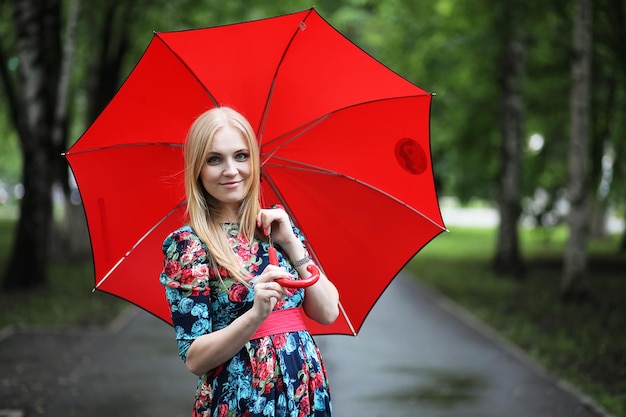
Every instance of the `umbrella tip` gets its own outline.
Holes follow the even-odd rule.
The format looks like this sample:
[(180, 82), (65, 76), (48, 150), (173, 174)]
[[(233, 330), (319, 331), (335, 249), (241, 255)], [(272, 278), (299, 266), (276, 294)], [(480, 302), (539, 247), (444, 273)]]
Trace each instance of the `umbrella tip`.
[(431, 96), (436, 96), (436, 92), (431, 92)]
[(94, 287), (91, 292), (94, 293), (96, 290), (96, 288)]

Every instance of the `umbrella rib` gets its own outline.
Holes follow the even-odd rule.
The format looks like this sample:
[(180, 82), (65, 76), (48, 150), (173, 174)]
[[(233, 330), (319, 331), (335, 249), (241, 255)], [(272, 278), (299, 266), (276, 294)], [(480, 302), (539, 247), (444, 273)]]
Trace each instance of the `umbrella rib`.
[(269, 153), (262, 155), (266, 157), (261, 163), (261, 167), (267, 163), (274, 155), (278, 151), (283, 147), (290, 143), (308, 131), (312, 129), (324, 121), (331, 114), (326, 114), (310, 122), (282, 135), (274, 140), (278, 140), (281, 138), (289, 135), (293, 132), (297, 130), (302, 129), (299, 133), (295, 134), (294, 136), (282, 143), (274, 149)]
[[(340, 177), (350, 181), (354, 182), (372, 190), (396, 202), (417, 214), (443, 231), (448, 231), (447, 229), (425, 214), (385, 191), (372, 185), (358, 179), (339, 172), (308, 164), (283, 158), (275, 157), (275, 159), (287, 162), (293, 165), (287, 165), (271, 163), (265, 165), (269, 166), (291, 170), (304, 172), (308, 172)], [(274, 183), (266, 172), (264, 178), (268, 179), (275, 193), (278, 195), (277, 188)]]
[[(288, 212), (290, 217), (299, 229), (302, 230), (302, 228), (297, 222), (296, 218), (291, 211), (275, 183), (269, 175), (266, 175), (264, 178), (270, 185), (275, 194), (278, 198), (286, 211)], [(339, 300), (338, 304), (340, 311), (354, 337), (357, 333), (342, 303)], [(320, 263), (314, 248), (308, 245), (308, 250), (317, 264), (323, 272), (323, 265)], [(305, 236), (307, 235), (303, 230)]]
[(205, 85), (196, 74), (188, 65), (170, 46), (160, 35), (158, 32), (154, 32), (154, 36), (158, 38), (163, 44), (172, 54), (187, 70), (193, 77), (198, 83), (205, 92), (215, 107), (221, 106), (217, 100)]
[(99, 151), (111, 149), (115, 149), (133, 147), (163, 146), (178, 148), (183, 148), (183, 144), (164, 142), (142, 142), (138, 143), (128, 143), (112, 145), (86, 149), (75, 151), (69, 150), (68, 152), (62, 153), (62, 157), (63, 156), (73, 155), (82, 153)]
[(351, 332), (352, 332), (353, 336), (357, 336), (357, 333), (348, 315), (343, 306), (343, 304), (339, 300), (338, 305), (341, 312), (341, 313), (346, 321), (347, 325), (348, 325)]
[(172, 215), (179, 209), (186, 204), (187, 200), (183, 200), (177, 205), (172, 209), (148, 230), (116, 263), (104, 276), (95, 286), (94, 290), (101, 286), (104, 282), (119, 266), (152, 232), (168, 218)]
[(276, 81), (283, 62), (295, 38), (298, 34), (306, 29), (306, 24), (305, 22), (314, 10), (314, 8), (311, 8), (301, 21), (287, 44), (279, 61), (271, 81), (270, 87), (263, 111), (261, 117), (257, 134), (260, 145), (262, 143), (264, 130), (266, 125)]
[[(301, 136), (321, 123), (331, 116), (349, 109), (368, 104), (390, 100), (415, 98), (435, 95), (430, 93), (424, 93), (426, 94), (388, 97), (356, 103), (337, 109), (322, 115), (315, 119), (309, 121), (292, 129), (288, 132), (282, 134), (272, 139), (264, 145), (267, 146), (272, 143), (279, 141), (283, 138), (293, 135), (293, 136), (279, 145), (271, 152), (266, 154), (268, 159), (271, 158), (274, 153)], [(259, 146), (261, 144), (262, 139), (259, 139)], [(263, 161), (261, 165), (265, 164)]]

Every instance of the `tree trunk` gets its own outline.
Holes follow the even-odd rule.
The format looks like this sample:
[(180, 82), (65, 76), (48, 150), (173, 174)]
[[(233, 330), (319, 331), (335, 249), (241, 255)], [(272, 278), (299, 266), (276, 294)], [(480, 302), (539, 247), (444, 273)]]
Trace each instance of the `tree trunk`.
[[(56, 177), (64, 190), (64, 217), (54, 224), (52, 231), (53, 239), (57, 244), (53, 245), (51, 253), (54, 259), (67, 262), (74, 262), (88, 258), (91, 254), (89, 237), (83, 207), (72, 201), (72, 191), (69, 184), (69, 176), (67, 163), (64, 158), (59, 157), (58, 171)], [(79, 12), (80, 0), (71, 0), (69, 4), (63, 46), (63, 54), (60, 66), (60, 74), (58, 86), (58, 102), (55, 115), (55, 129), (52, 133), (52, 140), (60, 156), (67, 148), (67, 132), (70, 91), (69, 87), (76, 41), (75, 35)]]
[(608, 208), (606, 204), (606, 200), (601, 200), (598, 198), (593, 198), (589, 203), (589, 236), (595, 238), (602, 238), (608, 235), (607, 223), (608, 215)]
[(510, 11), (516, 8), (507, 4), (507, 8), (505, 12), (509, 25), (503, 29), (506, 34), (505, 41), (505, 50), (500, 68), (500, 78), (502, 109), (501, 121), (502, 141), (500, 163), (498, 207), (499, 211), (500, 221), (494, 266), (498, 272), (521, 278), (524, 273), (524, 267), (519, 252), (518, 223), (520, 214), (522, 149), (524, 116), (523, 103), (523, 85), (525, 69), (525, 55), (524, 46), (522, 42), (521, 25), (515, 13)]
[(128, 28), (132, 23), (136, 5), (131, 1), (107, 3), (103, 12), (103, 22), (98, 32), (99, 52), (90, 69), (89, 90), (90, 100), (88, 104), (87, 115), (88, 123), (93, 122), (113, 97), (119, 87), (122, 74), (122, 65), (130, 46), (130, 32)]
[(54, 66), (58, 59), (58, 44), (55, 39), (60, 21), (60, 2), (52, 0), (45, 2), (33, 0), (19, 0), (14, 3), (14, 22), (17, 34), (16, 38), (19, 64), (20, 92), (14, 104), (18, 107), (15, 112), (21, 147), (24, 156), (23, 173), (24, 196), (20, 206), (20, 214), (12, 250), (3, 281), (3, 287), (7, 289), (29, 287), (45, 283), (46, 279), (52, 211), (51, 185), (54, 173), (54, 162), (51, 156), (52, 147), (49, 135), (53, 128), (58, 72)]
[[(619, 248), (617, 248), (617, 252), (620, 253), (626, 253), (626, 228), (624, 228), (624, 230), (622, 233), (622, 239), (619, 245)], [(625, 204), (626, 203), (626, 199), (624, 199)]]
[[(131, 42), (129, 28), (133, 21), (134, 14), (139, 7), (135, 1), (117, 1), (103, 3), (103, 8), (96, 13), (102, 18), (92, 22), (92, 28), (94, 35), (93, 43), (96, 57), (89, 66), (87, 81), (89, 102), (87, 102), (86, 123), (91, 124), (111, 100), (120, 84), (123, 62), (128, 53)], [(66, 189), (66, 194), (64, 216), (54, 229), (55, 238), (64, 245), (55, 245), (53, 252), (55, 258), (70, 262), (85, 260), (92, 255), (88, 229), (85, 216), (84, 210), (70, 190)], [(71, 18), (77, 14), (78, 4), (73, 4), (70, 8), (66, 41), (65, 62), (71, 62), (71, 52), (73, 30), (71, 28)], [(68, 168), (64, 160), (64, 169)]]
[(573, 52), (571, 71), (572, 77), (570, 121), (571, 131), (568, 164), (569, 177), (568, 194), (570, 205), (570, 212), (568, 218), (569, 235), (564, 256), (564, 268), (562, 280), (562, 295), (565, 299), (580, 298), (586, 296), (587, 242), (589, 215), (588, 192), (588, 170), (590, 134), (590, 99), (592, 43), (591, 38), (591, 0), (574, 0), (574, 7)]

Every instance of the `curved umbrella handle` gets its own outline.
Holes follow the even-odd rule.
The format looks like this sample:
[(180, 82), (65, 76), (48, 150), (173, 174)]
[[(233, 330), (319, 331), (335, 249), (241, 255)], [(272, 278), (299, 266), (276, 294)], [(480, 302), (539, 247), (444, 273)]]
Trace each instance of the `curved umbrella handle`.
[[(291, 288), (305, 288), (310, 286), (314, 284), (319, 280), (320, 276), (320, 272), (316, 265), (312, 264), (307, 266), (307, 271), (313, 275), (307, 279), (299, 280), (294, 280), (282, 278), (276, 279), (275, 282), (279, 283), (281, 286)], [(276, 250), (272, 245), (268, 251), (270, 263), (273, 265), (278, 265), (278, 258)]]

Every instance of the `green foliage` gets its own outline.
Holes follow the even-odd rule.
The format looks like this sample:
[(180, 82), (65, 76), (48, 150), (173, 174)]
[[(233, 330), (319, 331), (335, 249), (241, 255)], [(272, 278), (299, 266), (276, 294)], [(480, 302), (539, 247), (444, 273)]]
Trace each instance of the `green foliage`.
[(617, 255), (618, 240), (616, 236), (591, 242), (590, 251), (589, 282), (590, 298), (579, 302), (563, 302), (560, 298), (560, 279), (563, 247), (567, 234), (563, 227), (552, 231), (524, 230), (521, 237), (523, 250), (526, 254), (529, 270), (525, 281), (519, 282), (497, 275), (490, 266), (496, 235), (494, 230), (454, 228), (433, 241), (412, 260), (409, 266), (419, 280), (440, 291), (496, 330), (501, 335), (520, 347), (552, 373), (569, 381), (617, 416), (626, 416), (626, 356), (626, 335), (622, 326), (626, 321), (626, 306), (623, 302), (626, 285), (623, 272), (626, 268), (626, 257)]

